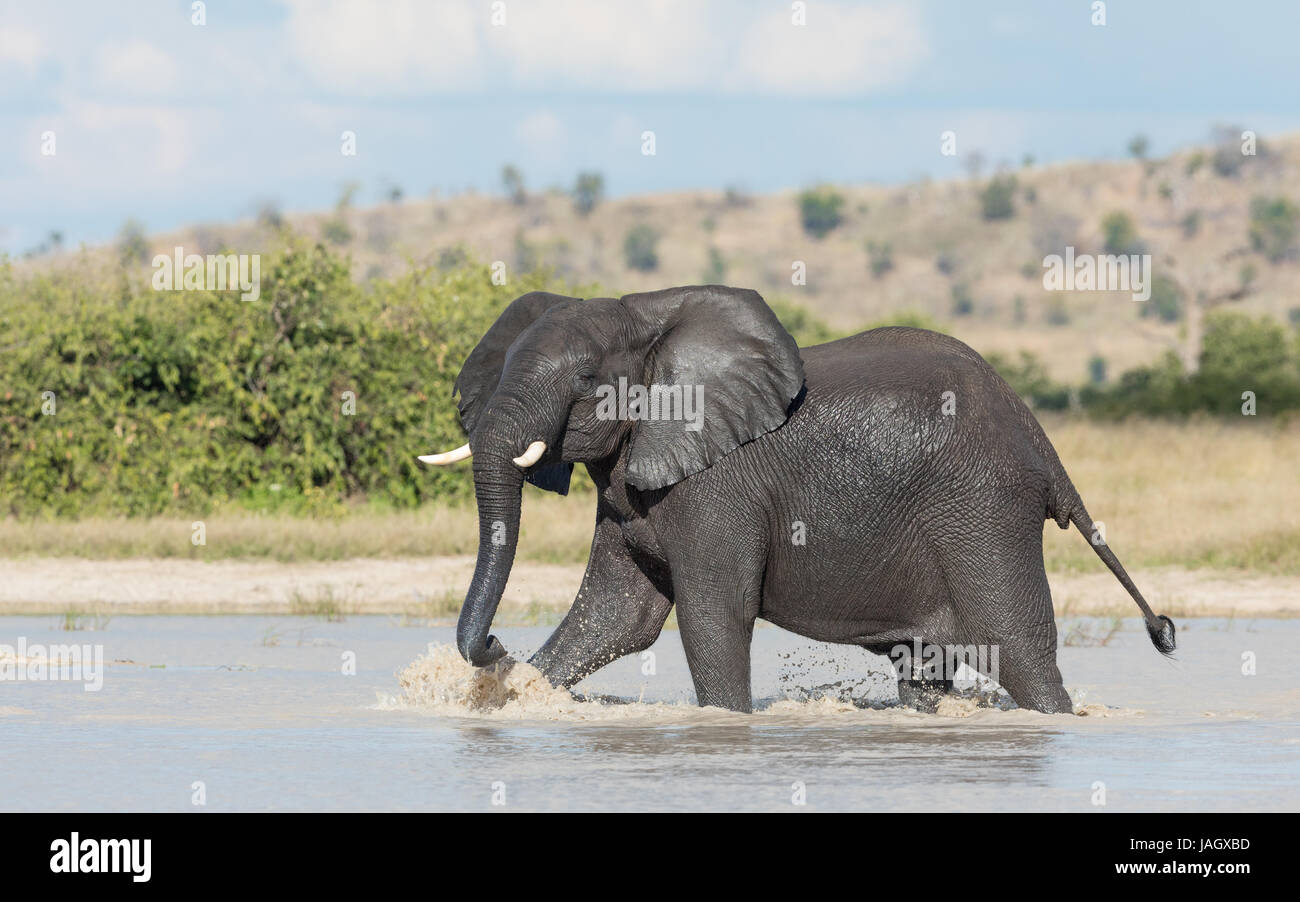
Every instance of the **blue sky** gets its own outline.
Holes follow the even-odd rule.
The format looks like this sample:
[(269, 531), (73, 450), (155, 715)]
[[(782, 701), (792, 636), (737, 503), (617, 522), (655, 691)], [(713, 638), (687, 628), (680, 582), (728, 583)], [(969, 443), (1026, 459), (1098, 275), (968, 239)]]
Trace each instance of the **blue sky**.
[[(821, 181), (889, 182), (960, 175), (966, 154), (978, 150), (990, 163), (1122, 157), (1129, 136), (1145, 132), (1156, 155), (1203, 140), (1216, 122), (1253, 129), (1262, 136), (1300, 129), (1300, 5), (1289, 0), (1114, 0), (1105, 4), (1106, 25), (1092, 25), (1092, 0), (924, 0), (920, 2), (806, 2), (806, 25), (794, 25), (788, 0), (452, 0), (207, 2), (201, 27), (188, 0), (49, 0), (24, 3), (0, 0), (0, 251), (22, 253), (59, 229), (68, 245), (109, 240), (129, 216), (153, 231), (249, 216), (263, 199), (290, 210), (327, 208), (348, 181), (360, 183), (359, 203), (375, 201), (393, 184), (413, 196), (466, 190), (499, 191), (501, 166), (513, 162), (533, 188), (571, 184), (578, 169), (601, 170), (611, 195), (733, 185), (760, 192)], [(957, 132), (958, 156), (940, 154), (940, 133)], [(357, 156), (339, 152), (344, 130), (357, 134)], [(641, 133), (655, 131), (656, 155), (641, 154)], [(42, 154), (45, 133), (54, 133), (55, 154)]]

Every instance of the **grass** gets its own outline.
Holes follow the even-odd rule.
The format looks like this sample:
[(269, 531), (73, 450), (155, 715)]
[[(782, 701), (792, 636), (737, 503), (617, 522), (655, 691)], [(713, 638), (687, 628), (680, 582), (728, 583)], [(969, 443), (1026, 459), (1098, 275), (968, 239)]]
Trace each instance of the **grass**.
[[(1094, 521), (1105, 522), (1107, 542), (1127, 568), (1174, 566), (1189, 568), (1238, 568), (1258, 573), (1300, 574), (1300, 483), (1296, 469), (1300, 454), (1300, 423), (1271, 423), (1243, 417), (1241, 423), (1201, 419), (1184, 422), (1132, 421), (1112, 426), (1068, 419), (1044, 419), (1044, 425)], [(1050, 523), (1045, 526), (1044, 556), (1049, 572), (1088, 572), (1099, 567), (1094, 551), (1073, 528), (1064, 533)]]
[[(1300, 482), (1295, 473), (1300, 454), (1300, 422), (1272, 423), (1243, 417), (1241, 423), (1201, 419), (1182, 422), (1132, 421), (1120, 424), (1101, 424), (1074, 418), (1043, 418), (1044, 425), (1094, 520), (1105, 523), (1107, 541), (1129, 569), (1171, 566), (1220, 569), (1237, 568), (1263, 574), (1300, 574)], [(76, 522), (0, 520), (0, 547), (6, 556), (71, 556), (95, 559), (145, 558), (328, 560), (375, 557), (392, 558), (474, 554), (477, 543), (477, 518), (472, 506), (389, 512), (361, 508), (336, 520), (241, 514), (208, 517), (206, 546), (192, 546), (190, 518), (90, 519)], [(594, 498), (586, 492), (562, 498), (529, 489), (525, 493), (519, 560), (550, 563), (585, 562), (594, 520)], [(1046, 522), (1044, 548), (1049, 572), (1088, 573), (1101, 568), (1089, 543), (1073, 529), (1063, 532)], [(346, 599), (303, 597), (298, 605), (302, 613), (328, 618), (347, 614)], [(423, 601), (408, 613), (412, 619), (445, 617), (459, 607), (460, 597)]]
[(349, 607), (346, 599), (339, 596), (333, 587), (326, 585), (307, 595), (297, 589), (290, 596), (290, 614), (295, 615), (316, 617), (327, 622), (343, 622), (346, 618)]
[[(0, 519), (0, 551), (7, 557), (69, 556), (93, 559), (184, 558), (197, 560), (262, 559), (288, 561), (471, 555), (477, 551), (477, 515), (472, 505), (427, 507), (412, 511), (384, 511), (362, 508), (341, 517), (328, 519), (246, 513), (211, 515), (205, 519), (206, 545), (191, 545), (193, 518), (89, 518), (77, 521)], [(530, 488), (525, 494), (518, 558), (542, 563), (572, 563), (586, 560), (595, 518), (593, 495), (551, 496)]]
[(55, 628), (64, 631), (101, 631), (106, 629), (111, 619), (110, 615), (99, 609), (88, 611), (76, 608), (71, 608), (63, 612), (61, 620), (56, 623)]

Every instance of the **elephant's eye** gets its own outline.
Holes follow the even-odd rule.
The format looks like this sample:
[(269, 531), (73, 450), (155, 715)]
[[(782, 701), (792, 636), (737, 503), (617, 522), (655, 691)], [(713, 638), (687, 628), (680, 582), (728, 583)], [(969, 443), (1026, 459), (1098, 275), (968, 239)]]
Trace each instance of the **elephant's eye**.
[(587, 371), (581, 371), (574, 375), (574, 386), (576, 391), (581, 394), (585, 394), (593, 389), (596, 383), (597, 377), (595, 373)]

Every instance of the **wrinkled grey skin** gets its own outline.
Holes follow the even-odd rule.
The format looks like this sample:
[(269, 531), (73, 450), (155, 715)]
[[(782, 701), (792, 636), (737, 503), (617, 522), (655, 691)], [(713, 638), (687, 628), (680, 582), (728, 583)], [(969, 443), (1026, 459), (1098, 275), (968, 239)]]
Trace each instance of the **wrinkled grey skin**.
[[(1033, 415), (978, 354), (952, 337), (913, 328), (884, 328), (800, 350), (758, 294), (749, 290), (701, 286), (585, 301), (538, 292), (519, 297), (501, 316), (466, 361), (456, 385), (472, 455), (481, 535), (476, 570), (458, 623), (458, 647), (468, 662), (485, 667), (507, 654), (489, 629), (514, 559), (523, 479), (564, 494), (574, 462), (584, 462), (600, 494), (589, 564), (573, 608), (531, 661), (556, 686), (569, 687), (605, 664), (653, 644), (674, 604), (699, 704), (750, 711), (750, 642), (756, 617), (813, 639), (857, 645), (883, 655), (898, 644), (998, 645), (1001, 684), (1020, 706), (1053, 713), (1073, 710), (1055, 661), (1057, 635), (1041, 554), (1044, 519), (1093, 535), (1092, 521)], [(681, 420), (635, 421), (597, 418), (598, 385), (617, 385), (621, 376), (631, 383), (704, 385), (703, 428), (693, 433)], [(1167, 654), (1174, 644), (1173, 623), (1153, 613), (1105, 544), (1093, 547), (1138, 603), (1156, 647)], [(903, 680), (899, 691), (904, 703), (921, 704), (948, 684)], [(547, 443), (547, 453), (525, 473), (511, 461), (538, 439)], [(493, 544), (494, 524), (504, 527), (504, 543)], [(797, 522), (803, 524), (805, 544), (793, 542)]]

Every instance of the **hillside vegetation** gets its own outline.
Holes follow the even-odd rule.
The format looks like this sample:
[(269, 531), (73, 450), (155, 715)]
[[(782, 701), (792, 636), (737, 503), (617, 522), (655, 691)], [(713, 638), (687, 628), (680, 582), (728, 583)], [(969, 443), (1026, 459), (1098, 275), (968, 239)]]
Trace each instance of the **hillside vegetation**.
[[(905, 312), (922, 315), (981, 351), (1016, 358), (1022, 350), (1037, 355), (1048, 378), (1064, 383), (1101, 382), (1171, 350), (1190, 369), (1196, 362), (1206, 313), (1225, 308), (1286, 323), (1300, 314), (1300, 137), (1262, 137), (1246, 156), (1238, 129), (1219, 129), (1207, 145), (1162, 158), (1036, 166), (1029, 160), (991, 172), (972, 164), (968, 179), (897, 186), (816, 186), (764, 195), (746, 193), (742, 187), (608, 199), (599, 173), (579, 173), (572, 186), (533, 190), (524, 171), (507, 166), (499, 193), (414, 198), (390, 187), (382, 204), (359, 206), (359, 185), (343, 186), (335, 209), (317, 213), (282, 213), (269, 205), (252, 221), (199, 225), (173, 234), (147, 235), (137, 224), (126, 228), (117, 246), (85, 251), (91, 259), (124, 255), (146, 272), (150, 256), (181, 244), (188, 252), (210, 253), (226, 247), (250, 253), (271, 248), (283, 223), (350, 255), (355, 280), (399, 276), (413, 267), (446, 266), (467, 258), (500, 263), (511, 280), (541, 265), (568, 283), (598, 284), (610, 294), (704, 281), (754, 287), (768, 298), (806, 309), (838, 333)], [(1156, 282), (1150, 302), (1134, 302), (1126, 292), (1048, 291), (1043, 288), (1043, 259), (1070, 246), (1079, 254), (1150, 253)], [(70, 254), (44, 254), (20, 264), (20, 269), (67, 266)], [(792, 266), (806, 267), (806, 285), (792, 285)]]
[[(454, 378), (467, 355), (510, 299), (540, 286), (594, 295), (541, 271), (495, 286), (489, 267), (471, 262), (413, 269), (394, 277), (355, 281), (346, 256), (284, 230), (263, 264), (260, 299), (244, 303), (236, 291), (153, 291), (147, 276), (129, 268), (71, 267), (24, 277), (0, 266), (0, 430), (0, 510), (18, 517), (175, 514), (189, 516), (225, 510), (301, 513), (339, 512), (363, 502), (382, 508), (415, 508), (427, 500), (464, 501), (473, 496), (468, 467), (425, 469), (414, 457), (463, 442), (452, 396)], [(1221, 311), (1208, 318), (1197, 368), (1189, 373), (1174, 356), (1124, 374), (1108, 386), (1056, 384), (1033, 356), (991, 359), (1020, 393), (1042, 410), (1079, 406), (1097, 416), (1217, 414), (1238, 421), (1266, 421), (1300, 406), (1300, 337), (1274, 321)], [(776, 302), (777, 313), (802, 345), (822, 340), (832, 331), (804, 308)], [(1242, 417), (1243, 391), (1253, 392), (1256, 416)], [(893, 320), (926, 324), (911, 315)]]

